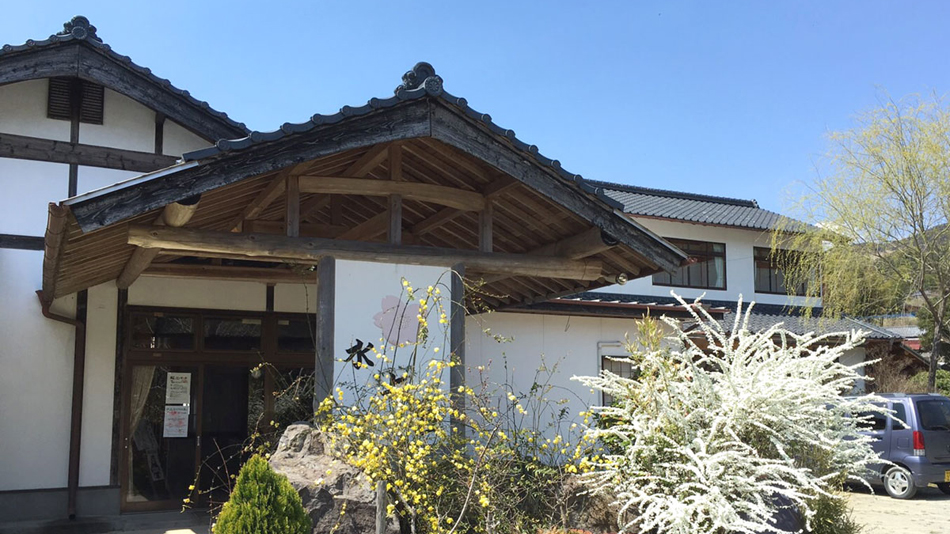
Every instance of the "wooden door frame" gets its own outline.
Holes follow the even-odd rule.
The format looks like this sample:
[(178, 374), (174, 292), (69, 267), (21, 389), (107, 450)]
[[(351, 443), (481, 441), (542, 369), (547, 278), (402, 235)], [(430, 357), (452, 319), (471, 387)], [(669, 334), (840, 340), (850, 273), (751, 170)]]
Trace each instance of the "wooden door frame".
[[(211, 365), (250, 368), (264, 361), (270, 364), (264, 368), (265, 411), (273, 407), (272, 394), (274, 381), (273, 368), (296, 367), (306, 368), (314, 365), (314, 356), (309, 353), (277, 353), (277, 320), (282, 318), (311, 319), (313, 314), (224, 310), (128, 305), (124, 311), (123, 327), (126, 331), (120, 333), (123, 340), (122, 382), (120, 387), (119, 462), (118, 471), (120, 494), (120, 513), (128, 513), (167, 510), (180, 508), (183, 503), (170, 500), (131, 503), (127, 501), (129, 486), (129, 460), (131, 435), (130, 422), (131, 383), (132, 369), (137, 365), (196, 367), (198, 376), (193, 387), (198, 388), (195, 394), (195, 417), (196, 447), (194, 472), (198, 473), (203, 458), (201, 436), (203, 424), (201, 412), (204, 401), (204, 376), (206, 366)], [(188, 315), (195, 319), (195, 347), (187, 350), (158, 350), (133, 348), (131, 341), (132, 315), (157, 312)], [(262, 320), (260, 351), (205, 351), (200, 331), (204, 320), (210, 317), (254, 318)]]

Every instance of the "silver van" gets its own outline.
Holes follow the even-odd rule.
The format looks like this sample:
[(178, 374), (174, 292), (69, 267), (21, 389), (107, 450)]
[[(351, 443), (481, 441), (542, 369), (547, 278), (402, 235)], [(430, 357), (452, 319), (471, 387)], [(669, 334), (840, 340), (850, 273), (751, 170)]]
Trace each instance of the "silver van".
[(891, 497), (899, 499), (911, 499), (919, 488), (934, 484), (944, 493), (950, 494), (950, 398), (935, 394), (913, 394), (891, 393), (879, 395), (887, 399), (886, 408), (894, 411), (894, 417), (901, 422), (876, 413), (860, 414), (868, 419), (862, 426), (862, 433), (874, 438), (873, 447), (880, 457), (893, 463), (870, 466), (880, 473), (880, 479), (871, 480), (870, 483), (883, 483), (885, 490)]

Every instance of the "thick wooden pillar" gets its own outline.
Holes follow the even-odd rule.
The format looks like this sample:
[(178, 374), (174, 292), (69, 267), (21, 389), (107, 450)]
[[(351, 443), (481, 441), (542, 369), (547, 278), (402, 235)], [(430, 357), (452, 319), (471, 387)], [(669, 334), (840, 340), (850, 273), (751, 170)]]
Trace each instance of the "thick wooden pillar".
[(334, 342), (335, 320), (335, 259), (331, 256), (327, 256), (320, 259), (316, 267), (317, 277), (317, 290), (315, 341), (316, 351), (315, 357), (314, 406), (315, 411), (321, 402), (328, 396), (332, 394), (334, 371)]
[(450, 345), (452, 361), (457, 364), (450, 369), (450, 386), (454, 401), (455, 408), (460, 411), (465, 408), (464, 395), (458, 393), (458, 388), (465, 385), (465, 305), (464, 284), (465, 268), (464, 264), (457, 264), (452, 267), (450, 290), (451, 295), (450, 312)]

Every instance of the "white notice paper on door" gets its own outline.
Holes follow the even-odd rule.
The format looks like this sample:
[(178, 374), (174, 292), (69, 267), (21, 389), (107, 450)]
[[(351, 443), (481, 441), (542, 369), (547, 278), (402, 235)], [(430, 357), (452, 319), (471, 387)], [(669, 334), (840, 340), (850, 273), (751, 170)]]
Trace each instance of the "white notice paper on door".
[(189, 411), (187, 406), (165, 406), (163, 433), (163, 438), (176, 438), (188, 436), (188, 413)]
[(190, 397), (191, 373), (183, 373), (167, 372), (166, 393), (165, 404), (190, 404), (191, 400)]

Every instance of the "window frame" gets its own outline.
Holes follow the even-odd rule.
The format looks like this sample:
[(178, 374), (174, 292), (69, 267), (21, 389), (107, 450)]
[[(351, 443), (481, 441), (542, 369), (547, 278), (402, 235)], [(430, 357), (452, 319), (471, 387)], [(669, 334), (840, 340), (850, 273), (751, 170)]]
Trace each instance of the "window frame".
[[(776, 295), (784, 295), (789, 296), (790, 294), (785, 287), (785, 281), (784, 270), (774, 260), (771, 248), (765, 247), (753, 246), (753, 283), (754, 293)], [(769, 290), (761, 290), (758, 285), (758, 278), (757, 274), (759, 267), (759, 262), (767, 262), (769, 263)], [(773, 277), (773, 272), (777, 270), (782, 271), (782, 289), (776, 291), (771, 288)], [(792, 296), (803, 297), (808, 297), (807, 285), (803, 284)], [(804, 252), (790, 249), (778, 249), (781, 254), (804, 254)], [(766, 259), (762, 260), (757, 255), (760, 251), (764, 252)]]
[[(713, 259), (722, 257), (722, 287), (707, 284), (707, 285), (692, 284), (688, 282), (684, 284), (672, 283), (672, 274), (663, 272), (654, 274), (651, 278), (653, 286), (685, 288), (724, 291), (728, 290), (727, 248), (726, 243), (686, 239), (670, 237), (664, 237), (664, 239), (678, 248), (682, 248), (679, 244), (690, 245), (701, 245), (706, 246), (709, 250), (703, 254), (706, 259), (699, 263), (705, 263)], [(668, 275), (671, 281), (669, 283), (657, 281), (656, 276)], [(723, 248), (721, 253), (716, 252), (711, 249), (715, 245), (719, 245)], [(682, 266), (677, 269), (685, 269), (688, 277), (688, 268), (693, 264)], [(684, 250), (692, 258), (697, 257)], [(707, 280), (709, 279), (707, 267)]]

